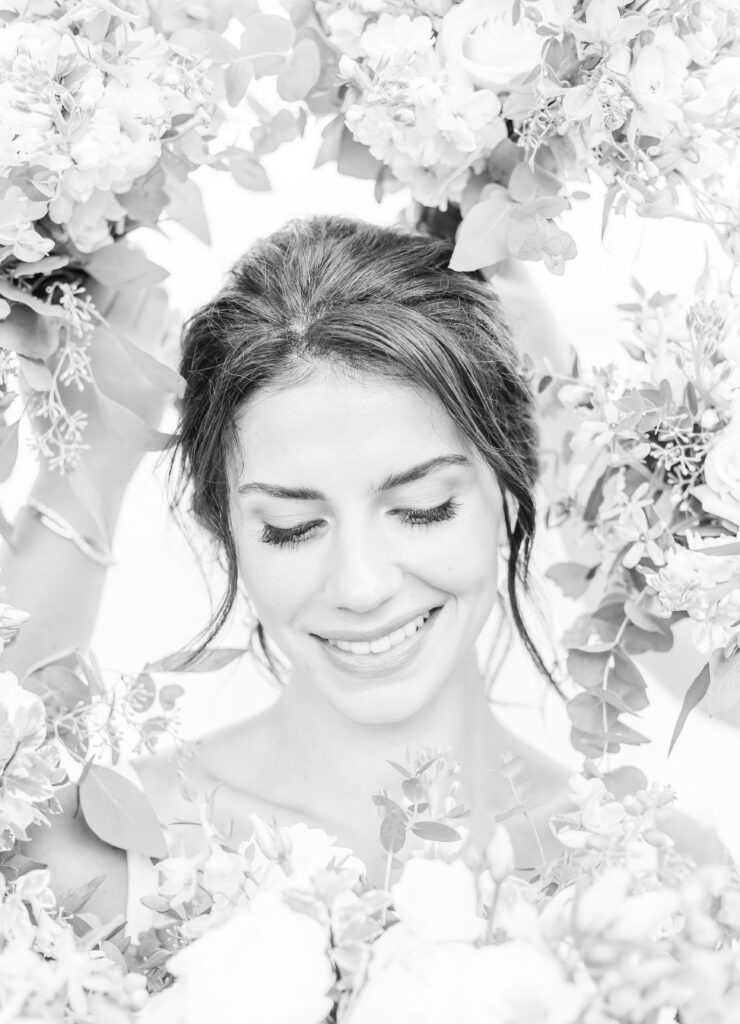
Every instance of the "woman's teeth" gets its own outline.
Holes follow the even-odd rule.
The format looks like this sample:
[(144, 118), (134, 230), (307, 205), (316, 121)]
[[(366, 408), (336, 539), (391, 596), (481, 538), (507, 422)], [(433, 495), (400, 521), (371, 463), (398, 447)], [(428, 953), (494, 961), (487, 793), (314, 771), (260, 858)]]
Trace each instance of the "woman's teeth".
[(327, 639), (328, 644), (343, 651), (358, 655), (377, 654), (385, 652), (397, 646), (406, 639), (414, 635), (429, 618), (430, 612), (419, 616), (404, 626), (384, 636), (372, 641), (348, 641)]

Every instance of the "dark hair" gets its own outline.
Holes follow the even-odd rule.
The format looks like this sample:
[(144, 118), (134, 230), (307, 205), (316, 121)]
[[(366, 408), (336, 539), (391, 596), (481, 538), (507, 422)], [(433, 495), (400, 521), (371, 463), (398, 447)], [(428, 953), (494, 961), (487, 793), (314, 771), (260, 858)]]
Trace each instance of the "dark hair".
[[(322, 216), (288, 223), (283, 229), (255, 243), (232, 270), (222, 291), (187, 321), (180, 369), (185, 385), (171, 471), (179, 458), (178, 504), (191, 484), (191, 512), (220, 546), (227, 578), (225, 593), (206, 628), (196, 638), (193, 658), (198, 657), (225, 624), (237, 597), (238, 565), (230, 518), (228, 466), (237, 449), (236, 419), (243, 403), (260, 388), (277, 385), (320, 362), (410, 383), (435, 395), (459, 430), (494, 472), (503, 495), (504, 520), (509, 546), (507, 590), (514, 623), (537, 667), (553, 681), (522, 619), (517, 590), (529, 588), (529, 563), (536, 518), (534, 493), (539, 463), (534, 398), (522, 374), (496, 295), (480, 274), (451, 271), (452, 242), (405, 229), (380, 227), (338, 216)], [(269, 661), (264, 635), (258, 625), (258, 640)]]

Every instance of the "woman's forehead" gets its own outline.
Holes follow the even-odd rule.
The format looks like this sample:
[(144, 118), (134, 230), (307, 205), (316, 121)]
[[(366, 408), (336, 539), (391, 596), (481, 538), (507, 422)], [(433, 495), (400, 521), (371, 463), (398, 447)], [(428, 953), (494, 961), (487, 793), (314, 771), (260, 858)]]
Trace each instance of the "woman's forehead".
[(241, 461), (246, 472), (277, 473), (278, 469), (311, 471), (334, 464), (364, 465), (370, 473), (391, 462), (402, 464), (449, 453), (469, 454), (469, 447), (461, 438), (454, 422), (435, 395), (401, 382), (339, 371), (321, 365), (298, 383), (257, 393), (245, 406), (238, 417), (237, 424)]

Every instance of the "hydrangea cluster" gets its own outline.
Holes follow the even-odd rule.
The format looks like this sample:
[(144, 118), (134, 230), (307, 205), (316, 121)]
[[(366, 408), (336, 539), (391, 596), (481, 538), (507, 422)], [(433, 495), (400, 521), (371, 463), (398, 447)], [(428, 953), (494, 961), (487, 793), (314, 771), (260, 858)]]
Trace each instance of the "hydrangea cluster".
[(608, 726), (627, 706), (635, 712), (645, 706), (644, 684), (633, 663), (624, 668), (630, 654), (645, 649), (667, 650), (672, 642), (672, 626), (681, 619), (691, 619), (694, 646), (708, 657), (706, 670), (691, 697), (694, 703), (709, 690), (712, 711), (728, 710), (740, 697), (740, 371), (733, 309), (703, 296), (686, 311), (674, 296), (646, 295), (638, 286), (638, 301), (623, 305), (633, 324), (625, 362), (575, 374), (573, 379), (549, 379), (544, 388), (555, 396), (556, 407), (569, 409), (574, 417), (565, 495), (550, 510), (557, 522), (571, 515), (593, 545), (594, 565), (571, 563), (551, 567), (549, 574), (571, 598), (601, 590), (597, 600), (568, 637), (570, 675), (592, 695), (580, 694), (571, 709), (575, 727), (593, 738), (582, 737), (581, 749), (591, 755), (611, 744), (644, 741), (638, 734), (610, 732)]
[[(121, 5), (82, 0), (69, 4), (40, 1), (24, 5), (17, 17), (4, 20), (0, 33), (0, 171), (1, 201), (0, 256), (32, 264), (51, 254), (90, 253), (109, 243), (124, 230), (127, 219), (139, 220), (142, 206), (161, 208), (166, 204), (165, 173), (207, 160), (206, 137), (212, 118), (211, 86), (201, 62), (153, 27), (149, 6), (137, 0), (127, 0)], [(144, 219), (152, 219), (151, 208)]]
[(587, 180), (592, 171), (607, 183), (607, 209), (631, 203), (645, 216), (665, 216), (677, 212), (712, 226), (736, 259), (740, 224), (727, 177), (732, 170), (740, 120), (736, 83), (740, 66), (737, 6), (730, 0), (689, 0), (679, 5), (659, 0), (409, 0), (316, 0), (330, 44), (340, 56), (339, 71), (349, 87), (343, 110), (348, 129), (423, 204), (444, 209), (450, 201), (461, 205), (464, 218), (453, 265), (465, 270), (493, 264), (507, 255), (544, 260), (555, 273), (576, 253), (572, 240), (555, 229), (552, 219), (568, 205), (545, 203)]

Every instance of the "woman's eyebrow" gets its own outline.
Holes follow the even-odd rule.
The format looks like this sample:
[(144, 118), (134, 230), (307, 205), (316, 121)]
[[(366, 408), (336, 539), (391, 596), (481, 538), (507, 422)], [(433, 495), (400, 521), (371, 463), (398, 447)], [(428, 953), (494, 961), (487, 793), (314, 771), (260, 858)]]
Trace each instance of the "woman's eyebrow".
[[(470, 460), (466, 456), (459, 454), (449, 454), (435, 457), (408, 469), (388, 476), (378, 489), (378, 493), (386, 491), (420, 480), (430, 473), (450, 465), (471, 466)], [(304, 487), (293, 488), (259, 482), (250, 482), (239, 485), (238, 494), (262, 493), (276, 498), (311, 501), (327, 501), (326, 497), (322, 492)]]

